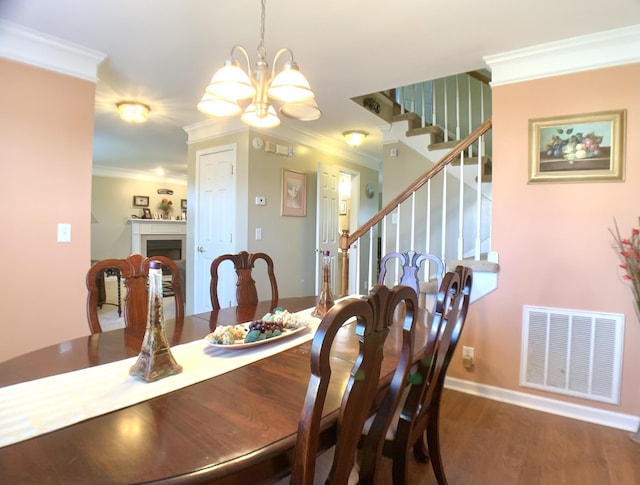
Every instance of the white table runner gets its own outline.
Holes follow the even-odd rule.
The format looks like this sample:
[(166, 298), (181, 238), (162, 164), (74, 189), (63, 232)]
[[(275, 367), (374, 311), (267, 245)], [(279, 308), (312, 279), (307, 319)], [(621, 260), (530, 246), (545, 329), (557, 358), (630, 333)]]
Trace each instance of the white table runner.
[(312, 308), (296, 313), (309, 323), (309, 329), (268, 344), (242, 349), (225, 349), (208, 345), (203, 339), (171, 348), (174, 358), (183, 368), (182, 373), (148, 383), (128, 374), (137, 357), (0, 388), (0, 447), (6, 446), (147, 400), (222, 374), (265, 358), (311, 340), (320, 321), (310, 316)]

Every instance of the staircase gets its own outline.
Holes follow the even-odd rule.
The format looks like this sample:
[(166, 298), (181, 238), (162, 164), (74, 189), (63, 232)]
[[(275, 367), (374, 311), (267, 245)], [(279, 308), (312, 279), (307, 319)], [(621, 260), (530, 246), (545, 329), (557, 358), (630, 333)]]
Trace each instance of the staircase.
[[(400, 146), (402, 150), (395, 150), (396, 157), (383, 160), (383, 194), (398, 193), (394, 198), (389, 198), (379, 212), (350, 235), (346, 230), (340, 238), (341, 258), (341, 294), (360, 292), (376, 283), (380, 256), (392, 251), (402, 252), (410, 250), (435, 254), (444, 261), (449, 270), (461, 263), (474, 269), (474, 281), (471, 298), (477, 300), (497, 287), (498, 257), (491, 249), (491, 196), (490, 117), (476, 123), (479, 114), (484, 114), (491, 100), (485, 88), (472, 87), (473, 83), (486, 83), (473, 76), (467, 74), (431, 82), (427, 89), (423, 84), (390, 92), (371, 94), (353, 99), (388, 122), (383, 129), (385, 147)], [(404, 166), (398, 153), (408, 152), (404, 145), (424, 157), (424, 171), (407, 187), (389, 187), (384, 174)], [(421, 301), (425, 304), (436, 289), (434, 273), (427, 269), (421, 276)], [(403, 91), (422, 93), (418, 101), (407, 98)], [(431, 104), (425, 101), (427, 91), (431, 96)], [(462, 78), (467, 82), (461, 95)], [(445, 93), (435, 92), (438, 85)], [(430, 121), (440, 119), (441, 125)], [(473, 98), (477, 91), (481, 99)]]

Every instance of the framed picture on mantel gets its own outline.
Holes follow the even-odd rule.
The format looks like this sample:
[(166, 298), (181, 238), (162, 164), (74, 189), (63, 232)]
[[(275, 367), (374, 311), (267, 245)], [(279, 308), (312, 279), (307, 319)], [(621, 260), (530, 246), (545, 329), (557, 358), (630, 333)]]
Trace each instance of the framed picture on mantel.
[(148, 207), (149, 205), (149, 197), (147, 196), (134, 195), (133, 198), (133, 206), (136, 207)]

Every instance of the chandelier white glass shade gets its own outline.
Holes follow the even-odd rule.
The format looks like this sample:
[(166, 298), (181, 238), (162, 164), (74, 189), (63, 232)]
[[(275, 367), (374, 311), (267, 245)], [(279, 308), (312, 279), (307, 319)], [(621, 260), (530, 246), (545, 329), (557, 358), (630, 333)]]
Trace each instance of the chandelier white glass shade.
[[(318, 119), (322, 114), (314, 100), (315, 96), (308, 82), (294, 61), (292, 51), (287, 48), (280, 49), (274, 58), (273, 69), (269, 69), (264, 44), (265, 0), (262, 0), (261, 35), (258, 50), (258, 60), (253, 71), (250, 70), (250, 58), (245, 48), (237, 44), (232, 47), (230, 56), (222, 67), (213, 76), (198, 106), (198, 110), (211, 115), (221, 117), (234, 115), (245, 109), (241, 117), (242, 121), (251, 126), (265, 128), (280, 125), (280, 120), (273, 105), (274, 100), (280, 104), (279, 113), (296, 120), (307, 121)], [(280, 72), (276, 76), (275, 67), (282, 54), (289, 54), (289, 60), (285, 62)], [(239, 52), (245, 58), (249, 74), (243, 70), (234, 55)]]
[(142, 123), (147, 121), (150, 108), (148, 105), (142, 103), (129, 101), (124, 101), (116, 104), (120, 118), (126, 122), (135, 123)]
[(368, 135), (368, 133), (364, 131), (356, 130), (351, 130), (349, 131), (343, 132), (343, 135), (348, 144), (354, 147), (356, 147), (360, 145)]

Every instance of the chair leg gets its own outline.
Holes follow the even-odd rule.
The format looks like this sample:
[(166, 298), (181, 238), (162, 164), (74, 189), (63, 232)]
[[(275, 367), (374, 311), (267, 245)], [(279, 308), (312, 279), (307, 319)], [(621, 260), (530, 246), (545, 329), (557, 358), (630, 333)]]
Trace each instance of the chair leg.
[(392, 464), (392, 477), (393, 485), (406, 485), (408, 482), (408, 449), (403, 446), (394, 449)]
[(413, 453), (415, 458), (418, 462), (425, 463), (429, 463), (429, 456), (428, 447), (426, 439), (426, 431), (421, 434), (417, 441), (413, 445)]
[(431, 463), (438, 485), (447, 485), (447, 481), (440, 452), (439, 439), (438, 409), (433, 413), (430, 417), (426, 432), (426, 435)]

